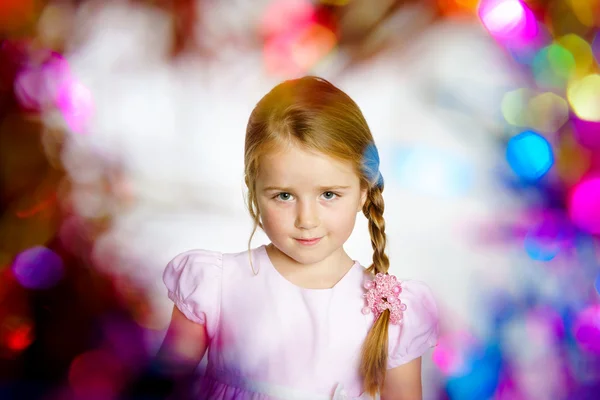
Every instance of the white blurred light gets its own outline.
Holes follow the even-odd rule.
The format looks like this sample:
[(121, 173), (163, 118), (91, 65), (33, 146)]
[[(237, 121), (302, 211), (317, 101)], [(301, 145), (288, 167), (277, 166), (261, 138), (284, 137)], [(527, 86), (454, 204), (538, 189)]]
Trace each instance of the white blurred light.
[(396, 171), (393, 178), (398, 181), (399, 185), (403, 188), (433, 196), (450, 197), (465, 195), (468, 191), (472, 183), (474, 172), (468, 162), (446, 152), (431, 148), (421, 147), (400, 150), (395, 156)]
[[(492, 5), (481, 15), (482, 21), (487, 28), (493, 33), (501, 33), (509, 31), (515, 28), (521, 22), (524, 17), (525, 12), (522, 3), (518, 0), (500, 0), (495, 2), (496, 4)], [(491, 4), (491, 1), (486, 2)]]

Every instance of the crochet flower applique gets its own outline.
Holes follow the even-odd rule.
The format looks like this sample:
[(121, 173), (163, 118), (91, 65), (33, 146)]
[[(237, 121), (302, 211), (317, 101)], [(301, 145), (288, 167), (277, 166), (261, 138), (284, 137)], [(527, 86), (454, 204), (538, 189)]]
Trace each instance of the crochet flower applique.
[(367, 291), (363, 296), (366, 300), (367, 305), (362, 309), (362, 313), (366, 315), (372, 312), (377, 320), (381, 313), (387, 309), (390, 313), (390, 324), (398, 324), (402, 323), (403, 317), (403, 312), (407, 309), (406, 304), (402, 303), (399, 296), (402, 291), (401, 283), (397, 280), (396, 276), (387, 274), (377, 273), (373, 279), (365, 282), (364, 287)]

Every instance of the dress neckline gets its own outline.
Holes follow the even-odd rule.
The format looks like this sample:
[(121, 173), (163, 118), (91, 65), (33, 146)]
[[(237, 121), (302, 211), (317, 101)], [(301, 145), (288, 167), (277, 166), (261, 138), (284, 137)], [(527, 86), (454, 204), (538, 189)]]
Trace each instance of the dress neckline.
[(337, 283), (330, 288), (307, 288), (297, 285), (286, 278), (276, 269), (269, 256), (265, 245), (263, 245), (259, 248), (259, 252), (269, 270), (271, 270), (274, 275), (285, 284), (303, 292), (318, 293), (330, 293), (343, 286), (351, 279), (351, 275), (359, 268), (356, 267), (361, 267), (359, 262), (353, 259), (353, 264)]

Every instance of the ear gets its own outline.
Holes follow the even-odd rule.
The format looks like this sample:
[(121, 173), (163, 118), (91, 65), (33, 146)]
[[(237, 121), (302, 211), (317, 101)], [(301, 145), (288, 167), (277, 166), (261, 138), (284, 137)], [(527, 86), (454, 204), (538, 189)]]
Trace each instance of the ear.
[(368, 190), (366, 187), (365, 189), (361, 189), (360, 201), (360, 205), (357, 211), (357, 212), (361, 212), (367, 199), (368, 194)]

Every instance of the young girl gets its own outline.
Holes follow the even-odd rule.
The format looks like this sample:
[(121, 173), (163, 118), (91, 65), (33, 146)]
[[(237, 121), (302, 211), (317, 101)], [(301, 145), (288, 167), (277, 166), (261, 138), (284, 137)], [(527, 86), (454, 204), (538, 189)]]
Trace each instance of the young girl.
[[(258, 227), (264, 230), (271, 244), (230, 255), (206, 250), (192, 250), (177, 256), (165, 267), (164, 280), (171, 300), (175, 303), (171, 323), (158, 357), (170, 368), (182, 371), (195, 369), (208, 348), (208, 364), (195, 398), (224, 400), (241, 399), (263, 400), (272, 399), (369, 399), (380, 396), (386, 400), (421, 400), (421, 355), (437, 342), (437, 309), (430, 290), (425, 284), (415, 281), (400, 281), (388, 274), (389, 260), (385, 253), (383, 179), (379, 171), (379, 157), (369, 128), (358, 106), (343, 92), (325, 80), (312, 76), (280, 83), (258, 103), (250, 116), (245, 140), (245, 178), (248, 189), (248, 206), (255, 225), (250, 240)], [(351, 259), (343, 247), (354, 227), (357, 213), (362, 211), (368, 219), (373, 253), (373, 263), (366, 269)]]

